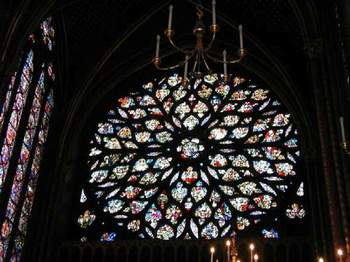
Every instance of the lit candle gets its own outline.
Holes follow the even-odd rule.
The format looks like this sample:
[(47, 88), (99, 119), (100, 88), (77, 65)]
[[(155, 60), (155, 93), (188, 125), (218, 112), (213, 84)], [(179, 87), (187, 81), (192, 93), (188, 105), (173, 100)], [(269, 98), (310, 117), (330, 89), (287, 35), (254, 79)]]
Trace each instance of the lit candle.
[(213, 262), (213, 257), (215, 250), (215, 248), (213, 247), (211, 247), (210, 250), (211, 255), (210, 260), (210, 262)]
[(189, 57), (187, 54), (185, 58), (184, 73), (184, 77), (183, 81), (186, 81), (187, 77), (188, 69), (188, 61)]
[(255, 248), (254, 244), (252, 242), (249, 246), (250, 252), (250, 261), (253, 262), (253, 251)]
[(158, 58), (159, 56), (160, 42), (160, 35), (158, 34), (156, 38), (157, 39), (156, 44), (156, 50), (155, 57)]
[(344, 256), (343, 250), (339, 248), (337, 251), (338, 259), (339, 257), (339, 262), (343, 262), (343, 254)]
[(172, 24), (173, 9), (173, 5), (169, 5), (169, 10), (168, 25), (168, 30), (171, 30)]
[(243, 49), (243, 26), (241, 25), (239, 25), (239, 35), (240, 45), (240, 49)]
[(227, 75), (227, 51), (225, 50), (223, 50), (223, 58), (224, 72), (224, 77), (226, 81)]
[(324, 260), (321, 256), (318, 260), (318, 262), (324, 262)]
[(215, 25), (216, 25), (216, 0), (212, 0), (212, 24)]
[(259, 258), (258, 254), (255, 254), (254, 257), (254, 261), (257, 262)]
[(344, 143), (346, 142), (345, 135), (344, 121), (344, 117), (342, 116), (339, 118), (341, 130), (341, 134), (342, 142)]
[(230, 262), (230, 251), (231, 241), (229, 240), (226, 241), (227, 251), (227, 261)]

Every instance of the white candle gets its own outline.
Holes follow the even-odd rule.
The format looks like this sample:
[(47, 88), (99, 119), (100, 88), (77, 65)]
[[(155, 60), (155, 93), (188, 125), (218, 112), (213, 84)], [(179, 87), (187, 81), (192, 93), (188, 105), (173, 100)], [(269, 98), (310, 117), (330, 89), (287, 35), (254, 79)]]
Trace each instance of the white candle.
[(211, 253), (210, 262), (213, 262), (213, 257), (215, 250), (215, 248), (213, 247), (211, 247), (210, 250)]
[(187, 77), (188, 69), (188, 61), (189, 57), (187, 54), (185, 59), (184, 74), (184, 79), (182, 80), (186, 81)]
[(243, 26), (241, 25), (239, 25), (239, 33), (240, 45), (240, 49), (243, 49)]
[(223, 58), (224, 72), (224, 76), (226, 79), (227, 75), (227, 51), (225, 50), (223, 50)]
[(339, 118), (341, 130), (341, 134), (342, 142), (345, 143), (346, 143), (345, 133), (344, 122), (344, 117), (342, 116)]
[(339, 262), (343, 262), (343, 256), (344, 254), (342, 249), (338, 249), (337, 251), (338, 259), (339, 257)]
[(212, 0), (212, 24), (215, 25), (216, 25), (216, 0)]
[(168, 30), (171, 30), (172, 24), (173, 9), (173, 5), (169, 5), (169, 10), (168, 25)]
[(250, 261), (253, 262), (253, 251), (255, 248), (254, 244), (252, 242), (249, 246), (250, 252)]
[(156, 38), (157, 39), (156, 44), (156, 48), (155, 57), (158, 58), (159, 56), (160, 42), (160, 35), (158, 34)]
[(229, 240), (226, 241), (227, 251), (227, 261), (230, 262), (230, 251), (231, 241)]

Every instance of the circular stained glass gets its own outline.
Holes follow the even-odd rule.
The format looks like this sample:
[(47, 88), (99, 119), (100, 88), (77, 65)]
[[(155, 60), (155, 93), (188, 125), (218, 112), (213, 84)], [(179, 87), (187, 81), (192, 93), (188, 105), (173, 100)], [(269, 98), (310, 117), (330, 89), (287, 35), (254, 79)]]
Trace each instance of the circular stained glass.
[[(183, 86), (181, 76), (173, 75), (146, 84), (138, 91), (119, 98), (103, 122), (99, 123), (91, 143), (88, 162), (89, 168), (89, 179), (85, 189), (99, 208), (100, 221), (113, 221), (118, 236), (118, 227), (136, 236), (143, 238), (173, 239), (177, 238), (190, 239), (209, 239), (229, 236), (238, 230), (243, 230), (256, 224), (268, 214), (280, 208), (281, 198), (295, 182), (296, 173), (295, 169), (299, 156), (297, 131), (290, 115), (271, 92), (249, 80), (239, 77), (235, 77), (225, 84), (218, 75), (207, 75), (200, 79), (192, 79), (187, 85)], [(88, 226), (93, 222), (85, 221), (83, 225)], [(83, 192), (83, 203), (87, 198)], [(95, 219), (95, 214), (89, 213)]]

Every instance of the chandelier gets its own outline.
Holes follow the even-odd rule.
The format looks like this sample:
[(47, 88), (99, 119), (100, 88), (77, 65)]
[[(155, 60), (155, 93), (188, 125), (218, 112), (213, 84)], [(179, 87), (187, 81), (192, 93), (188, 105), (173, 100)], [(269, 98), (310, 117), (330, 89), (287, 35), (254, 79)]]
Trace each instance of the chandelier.
[[(210, 25), (211, 39), (205, 47), (204, 39), (206, 28), (203, 19), (204, 12), (203, 11), (203, 7), (200, 3), (196, 7), (197, 20), (193, 30), (193, 33), (195, 37), (195, 46), (190, 50), (182, 48), (175, 44), (173, 37), (175, 33), (174, 29), (172, 28), (173, 12), (173, 5), (169, 6), (168, 26), (164, 33), (168, 41), (176, 50), (184, 55), (184, 60), (177, 63), (177, 64), (169, 66), (161, 66), (160, 49), (160, 35), (157, 35), (156, 40), (156, 47), (155, 56), (152, 61), (155, 67), (159, 70), (163, 70), (165, 71), (174, 69), (180, 67), (184, 67), (184, 72), (183, 83), (188, 83), (188, 77), (200, 78), (204, 75), (202, 71), (204, 68), (209, 74), (213, 73), (209, 65), (209, 61), (223, 64), (223, 71), (224, 75), (223, 79), (226, 83), (229, 78), (227, 71), (227, 64), (234, 64), (240, 62), (246, 54), (246, 51), (243, 46), (243, 29), (242, 25), (239, 25), (239, 41), (240, 43), (238, 51), (235, 57), (229, 58), (226, 50), (222, 50), (222, 58), (216, 57), (210, 53), (218, 31), (219, 31), (219, 27), (216, 21), (216, 1), (212, 0), (212, 24)], [(192, 63), (192, 68), (191, 72), (188, 72), (189, 63)]]

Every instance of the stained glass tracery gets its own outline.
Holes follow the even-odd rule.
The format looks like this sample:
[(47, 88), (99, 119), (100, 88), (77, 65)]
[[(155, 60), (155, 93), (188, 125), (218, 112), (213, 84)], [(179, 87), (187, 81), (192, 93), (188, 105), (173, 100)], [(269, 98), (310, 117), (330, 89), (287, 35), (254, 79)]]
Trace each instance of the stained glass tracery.
[[(2, 188), (2, 186), (6, 178), (7, 171), (10, 161), (14, 144), (16, 140), (16, 135), (26, 99), (29, 91), (29, 86), (31, 82), (33, 69), (33, 57), (34, 55), (32, 50), (30, 50), (27, 55), (20, 79), (20, 83), (15, 98), (15, 103), (13, 104), (12, 111), (9, 124), (7, 128), (6, 137), (4, 141), (2, 147), (1, 151), (0, 184), (0, 191)], [(9, 102), (5, 101), (5, 105)], [(10, 85), (12, 90), (12, 85)]]
[[(20, 261), (24, 240), (27, 230), (27, 224), (33, 203), (43, 146), (46, 140), (49, 120), (53, 104), (53, 84), (55, 77), (51, 52), (54, 46), (54, 31), (51, 18), (47, 18), (41, 24), (39, 30), (28, 37), (28, 45), (25, 49), (23, 56), (24, 62), (14, 74), (8, 87), (2, 108), (0, 118), (1, 122), (0, 129), (4, 134), (4, 138), (0, 137), (2, 143), (0, 163), (0, 201), (5, 203), (5, 212), (0, 212), (1, 231), (0, 236), (0, 261)], [(5, 195), (6, 190), (2, 190), (8, 186), (9, 195)], [(7, 110), (13, 103), (12, 110)], [(9, 121), (5, 121), (7, 113)]]
[[(237, 231), (244, 230), (258, 223), (268, 214), (280, 209), (282, 196), (298, 183), (296, 167), (300, 157), (298, 134), (291, 116), (279, 101), (269, 90), (260, 87), (252, 81), (238, 76), (225, 84), (217, 74), (205, 76), (201, 79), (192, 80), (188, 85), (183, 86), (181, 77), (177, 74), (144, 84), (142, 89), (118, 99), (116, 104), (107, 114), (103, 121), (99, 123), (91, 141), (88, 159), (89, 175), (80, 199), (83, 210), (78, 219), (85, 241), (91, 227), (98, 222), (104, 225), (106, 221), (113, 221), (109, 229), (114, 239), (118, 234), (118, 230), (140, 238), (177, 239), (211, 239), (229, 236)], [(297, 216), (302, 213), (293, 204), (285, 210), (287, 217)], [(277, 238), (279, 233), (274, 229), (263, 229), (261, 233), (264, 237)], [(102, 232), (100, 241), (108, 239), (108, 233)], [(300, 185), (297, 195), (304, 189)], [(86, 204), (90, 201), (94, 206)]]

